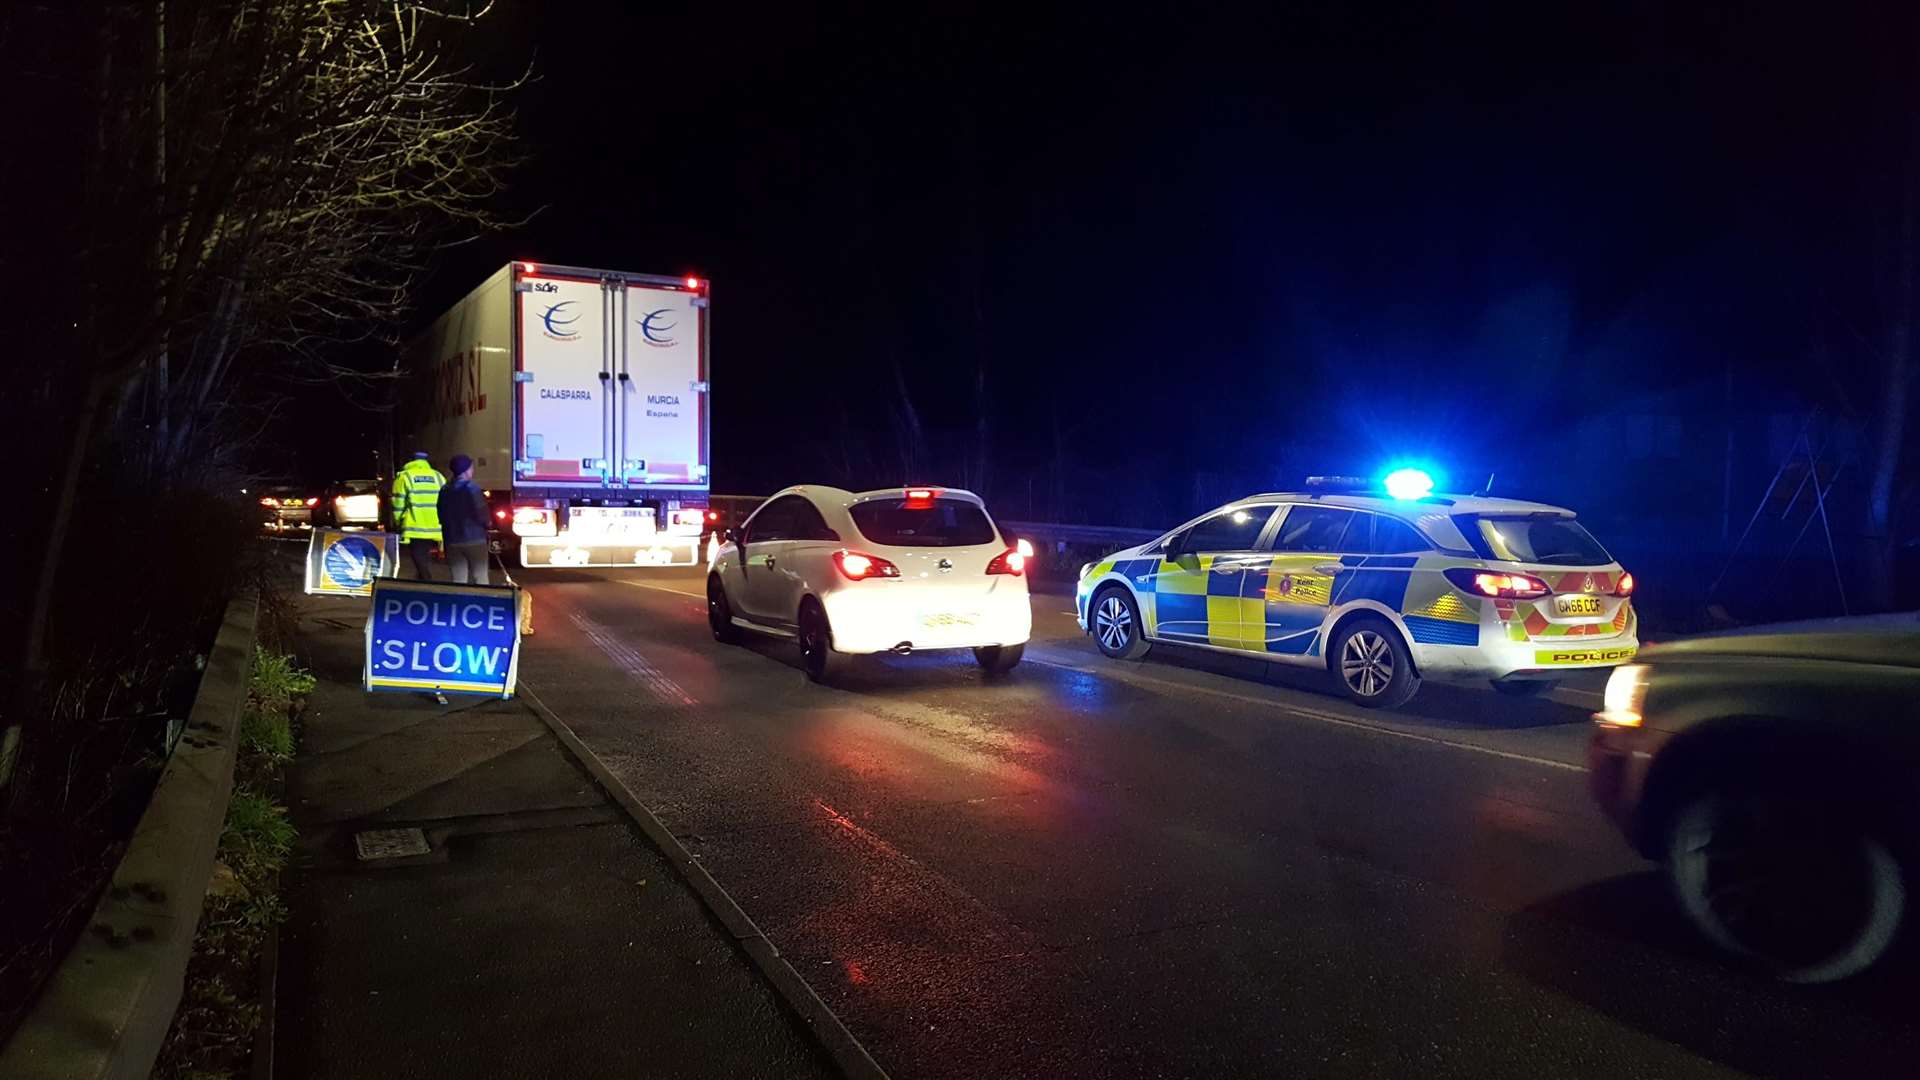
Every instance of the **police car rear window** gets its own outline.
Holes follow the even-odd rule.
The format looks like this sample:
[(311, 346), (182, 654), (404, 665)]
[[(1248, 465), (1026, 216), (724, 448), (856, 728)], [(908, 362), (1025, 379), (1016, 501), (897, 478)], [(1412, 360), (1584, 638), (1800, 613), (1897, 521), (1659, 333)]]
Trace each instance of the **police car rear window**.
[(1499, 560), (1550, 565), (1591, 566), (1606, 564), (1612, 561), (1605, 549), (1573, 518), (1543, 515), (1496, 516), (1492, 515), (1457, 515), (1455, 519), (1464, 534), (1480, 556)]
[(929, 506), (907, 507), (905, 499), (880, 499), (857, 504), (849, 511), (854, 523), (864, 537), (875, 545), (906, 547), (954, 547), (983, 545), (995, 542), (996, 534), (984, 511), (974, 504), (954, 499), (937, 499)]

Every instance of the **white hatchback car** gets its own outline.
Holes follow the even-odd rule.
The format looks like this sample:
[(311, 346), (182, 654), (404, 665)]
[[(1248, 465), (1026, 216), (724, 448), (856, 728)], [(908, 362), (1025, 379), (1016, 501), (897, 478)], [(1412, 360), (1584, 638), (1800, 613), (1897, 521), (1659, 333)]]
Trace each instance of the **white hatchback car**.
[(739, 528), (730, 530), (711, 561), (707, 587), (709, 623), (716, 640), (733, 643), (743, 629), (797, 638), (808, 677), (824, 682), (849, 655), (969, 648), (988, 673), (1005, 673), (1019, 663), (1031, 631), (1031, 610), (1024, 571), (1030, 548), (1009, 541), (991, 521), (978, 495), (950, 488), (894, 488), (858, 493), (812, 485), (788, 488), (769, 499)]

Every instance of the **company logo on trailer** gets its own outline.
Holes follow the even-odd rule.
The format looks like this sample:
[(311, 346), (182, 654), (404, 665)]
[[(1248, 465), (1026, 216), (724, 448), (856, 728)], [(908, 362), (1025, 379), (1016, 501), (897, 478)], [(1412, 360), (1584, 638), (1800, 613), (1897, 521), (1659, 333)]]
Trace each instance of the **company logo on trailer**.
[(670, 347), (676, 344), (676, 339), (670, 335), (676, 324), (668, 320), (672, 313), (670, 309), (658, 309), (642, 316), (637, 322), (645, 343), (655, 347)]
[(553, 303), (537, 316), (543, 322), (543, 332), (551, 339), (562, 341), (577, 340), (580, 335), (571, 328), (579, 319), (578, 312), (566, 312), (562, 309), (575, 305), (575, 301), (568, 300)]

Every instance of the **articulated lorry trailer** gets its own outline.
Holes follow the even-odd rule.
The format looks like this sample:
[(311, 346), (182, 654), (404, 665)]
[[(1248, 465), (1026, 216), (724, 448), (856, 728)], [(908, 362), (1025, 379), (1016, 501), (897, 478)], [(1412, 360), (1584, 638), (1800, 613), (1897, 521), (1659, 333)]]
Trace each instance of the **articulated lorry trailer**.
[(400, 461), (422, 449), (444, 473), (453, 454), (469, 455), (493, 515), (495, 549), (529, 566), (686, 565), (698, 562), (710, 491), (709, 284), (706, 280), (514, 262), (493, 274), (406, 346), (401, 361), (403, 384), (395, 412), (393, 449)]

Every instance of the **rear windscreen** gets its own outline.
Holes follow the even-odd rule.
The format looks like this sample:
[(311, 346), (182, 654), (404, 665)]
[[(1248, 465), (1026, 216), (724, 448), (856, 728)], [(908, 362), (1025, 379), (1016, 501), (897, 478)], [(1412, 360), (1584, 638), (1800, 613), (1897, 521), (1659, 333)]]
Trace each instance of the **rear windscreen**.
[(856, 504), (850, 512), (855, 525), (868, 541), (876, 545), (908, 547), (954, 547), (984, 545), (995, 542), (996, 534), (984, 511), (976, 505), (954, 499), (938, 499), (929, 505), (908, 507), (904, 499), (880, 499)]
[(1573, 518), (1552, 516), (1517, 516), (1457, 515), (1455, 520), (1469, 541), (1483, 557), (1517, 562), (1572, 566), (1594, 566), (1612, 562), (1606, 550)]

